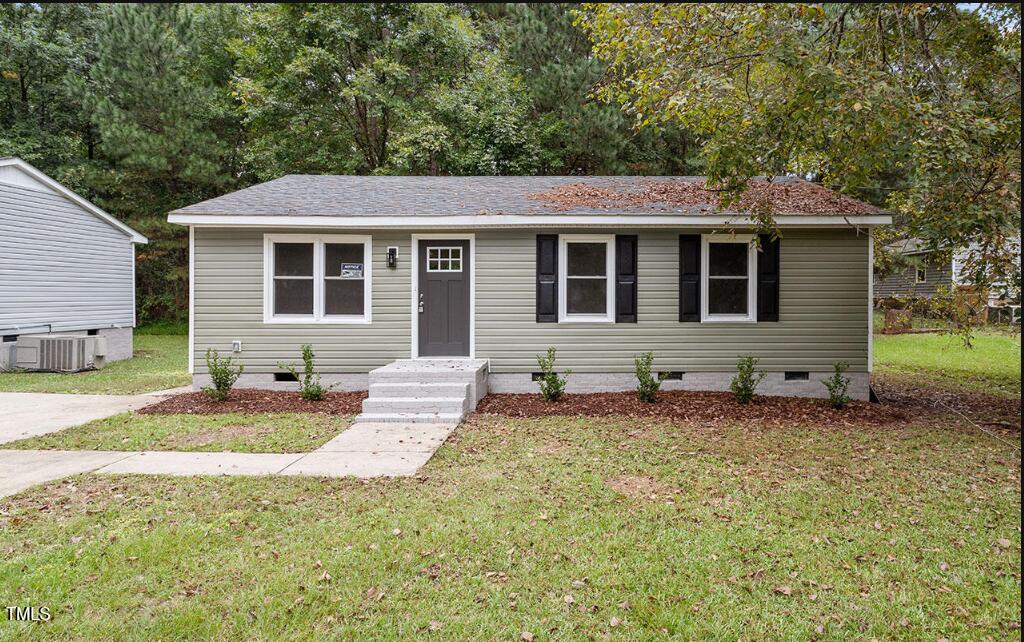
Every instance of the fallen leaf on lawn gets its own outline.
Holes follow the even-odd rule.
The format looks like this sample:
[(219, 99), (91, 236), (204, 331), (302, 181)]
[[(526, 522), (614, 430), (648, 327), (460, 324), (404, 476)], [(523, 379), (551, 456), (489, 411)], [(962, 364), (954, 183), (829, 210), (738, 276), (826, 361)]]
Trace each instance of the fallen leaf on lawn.
[(429, 631), (436, 631), (440, 630), (443, 626), (441, 622), (435, 620), (431, 620), (429, 624)]
[(1010, 540), (1005, 538), (1001, 538), (996, 541), (997, 545), (1001, 548), (1009, 548), (1011, 544)]
[(610, 626), (613, 627), (617, 627), (621, 623), (620, 619), (616, 617), (612, 617), (610, 621)]
[(774, 588), (774, 592), (787, 596), (790, 596), (792, 593), (792, 589), (787, 585), (780, 585)]
[(332, 576), (326, 571), (324, 571), (324, 572), (320, 578), (320, 580), (325, 582), (329, 582), (332, 580)]
[(528, 631), (523, 631), (520, 639), (524, 642), (534, 642), (534, 635)]
[(564, 596), (563, 601), (568, 605), (575, 603), (575, 599), (574, 598), (571, 594), (568, 594)]
[(313, 567), (313, 568), (318, 569), (322, 567), (322, 561), (318, 559), (314, 562)]

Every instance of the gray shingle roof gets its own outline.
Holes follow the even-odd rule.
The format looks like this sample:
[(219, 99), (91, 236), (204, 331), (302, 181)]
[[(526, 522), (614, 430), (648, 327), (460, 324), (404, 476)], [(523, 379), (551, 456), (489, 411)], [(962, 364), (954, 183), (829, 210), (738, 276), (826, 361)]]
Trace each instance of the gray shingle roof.
[[(173, 211), (179, 215), (258, 216), (457, 216), (491, 214), (518, 215), (587, 214), (684, 214), (721, 213), (709, 199), (693, 198), (693, 187), (704, 184), (704, 177), (480, 176), (472, 177), (309, 175), (289, 175)], [(845, 214), (876, 213), (877, 209), (798, 178), (779, 177), (772, 180), (773, 190), (800, 192), (800, 198), (781, 199), (775, 210), (780, 213)], [(660, 200), (665, 192), (680, 194), (686, 190), (687, 198)], [(599, 202), (605, 190), (624, 198)], [(809, 202), (813, 211), (802, 211)], [(662, 196), (649, 191), (653, 185)], [(836, 205), (821, 205), (825, 200)]]

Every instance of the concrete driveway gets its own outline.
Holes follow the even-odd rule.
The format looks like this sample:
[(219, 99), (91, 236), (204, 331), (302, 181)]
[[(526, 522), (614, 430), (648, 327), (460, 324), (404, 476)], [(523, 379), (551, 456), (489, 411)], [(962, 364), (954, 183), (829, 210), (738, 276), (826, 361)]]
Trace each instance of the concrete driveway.
[(100, 395), (0, 392), (0, 444), (7, 443), (29, 437), (57, 431), (127, 411), (137, 409), (156, 402), (169, 395), (189, 390), (191, 388), (182, 388), (135, 395)]

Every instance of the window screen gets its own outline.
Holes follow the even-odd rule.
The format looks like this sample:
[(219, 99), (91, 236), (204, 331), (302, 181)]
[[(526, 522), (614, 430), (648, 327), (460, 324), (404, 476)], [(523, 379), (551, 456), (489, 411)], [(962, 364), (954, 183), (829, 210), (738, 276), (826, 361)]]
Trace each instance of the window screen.
[(569, 242), (566, 246), (567, 253), (566, 260), (567, 269), (566, 280), (566, 313), (572, 315), (607, 314), (607, 296), (608, 292), (607, 257), (608, 245), (603, 242), (592, 243), (584, 242)]
[(749, 292), (748, 243), (719, 243), (708, 243), (708, 315), (748, 315)]
[(362, 316), (364, 312), (364, 293), (365, 281), (364, 248), (363, 244), (347, 244), (326, 243), (324, 249), (324, 314), (330, 316), (342, 316), (347, 315)]
[(274, 313), (281, 315), (313, 315), (314, 289), (313, 267), (314, 245), (310, 243), (274, 243)]

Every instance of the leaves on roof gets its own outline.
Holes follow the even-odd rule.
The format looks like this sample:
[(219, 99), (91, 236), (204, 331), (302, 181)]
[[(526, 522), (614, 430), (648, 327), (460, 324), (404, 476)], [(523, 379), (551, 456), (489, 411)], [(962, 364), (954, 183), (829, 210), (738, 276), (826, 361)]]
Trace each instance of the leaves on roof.
[[(528, 199), (542, 202), (554, 210), (563, 211), (577, 208), (616, 209), (662, 205), (669, 208), (679, 206), (716, 211), (723, 210), (720, 190), (709, 189), (703, 179), (685, 181), (652, 180), (643, 182), (638, 190), (621, 191), (595, 186), (583, 181), (554, 187), (546, 191), (529, 194)], [(838, 193), (817, 184), (801, 180), (774, 181), (756, 179), (751, 180), (738, 202), (727, 208), (734, 211), (749, 211), (769, 206), (775, 213), (816, 215), (821, 214), (838, 214), (859, 215), (880, 213), (879, 208)]]

